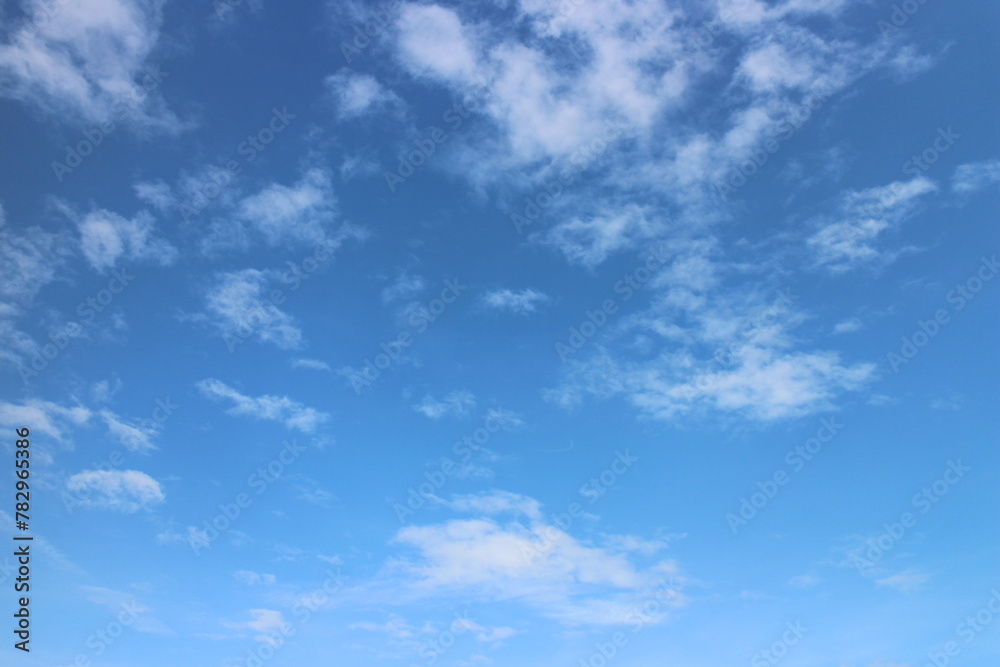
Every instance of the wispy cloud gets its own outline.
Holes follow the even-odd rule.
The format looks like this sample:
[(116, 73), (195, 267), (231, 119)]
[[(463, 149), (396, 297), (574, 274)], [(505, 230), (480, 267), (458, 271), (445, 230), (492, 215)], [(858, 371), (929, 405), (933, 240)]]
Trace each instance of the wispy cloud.
[(413, 406), (417, 411), (432, 419), (438, 419), (449, 415), (458, 416), (464, 416), (475, 404), (475, 398), (472, 393), (464, 390), (449, 393), (441, 399), (435, 399), (432, 395), (427, 395), (418, 403)]
[(147, 474), (133, 470), (86, 470), (71, 476), (66, 485), (68, 490), (73, 493), (79, 506), (100, 509), (105, 509), (128, 513), (133, 513), (143, 509), (147, 510), (165, 501), (165, 495), (159, 483)]
[(952, 178), (952, 188), (955, 192), (964, 193), (971, 193), (983, 189), (1000, 182), (1000, 160), (994, 159), (960, 165), (955, 171)]
[[(543, 518), (537, 500), (498, 490), (482, 494), (455, 498), (448, 505), (455, 510), (480, 516), (476, 518), (451, 520), (440, 524), (406, 527), (398, 532), (393, 542), (416, 551), (415, 557), (395, 558), (391, 572), (407, 581), (411, 596), (475, 595), (518, 600), (568, 625), (617, 625), (634, 621), (634, 611), (659, 589), (683, 582), (673, 561), (660, 561), (644, 569), (634, 565), (630, 556), (645, 549), (643, 540), (630, 540), (620, 536), (607, 536), (605, 546), (585, 544)], [(684, 605), (685, 599), (678, 589), (663, 597), (668, 601), (646, 618), (651, 624), (665, 619), (668, 611)], [(491, 516), (507, 516), (503, 524)]]
[(66, 2), (53, 9), (41, 0), (31, 0), (25, 5), (26, 16), (19, 25), (11, 25), (10, 40), (0, 46), (0, 95), (20, 100), (70, 123), (98, 123), (119, 118), (122, 104), (136, 109), (127, 117), (138, 129), (177, 132), (184, 126), (156, 94), (138, 94), (137, 90), (150, 87), (144, 82), (152, 65), (151, 56), (159, 41), (162, 18), (162, 3), (156, 0), (103, 0), (99, 9), (85, 3)]
[(198, 319), (204, 319), (226, 340), (240, 340), (254, 339), (262, 343), (268, 343), (282, 349), (294, 349), (302, 344), (302, 333), (295, 319), (278, 307), (270, 297), (269, 287), (276, 278), (275, 273), (253, 269), (245, 269), (238, 271), (217, 274), (205, 294), (205, 315)]
[(841, 272), (867, 265), (883, 265), (893, 260), (900, 252), (900, 248), (882, 248), (881, 239), (896, 231), (899, 224), (915, 212), (920, 198), (938, 189), (931, 181), (921, 176), (907, 182), (898, 182), (861, 191), (853, 191), (843, 195), (836, 218), (822, 222), (819, 229), (806, 242), (814, 252), (819, 265), (833, 272)]
[(488, 292), (482, 295), (482, 300), (485, 305), (496, 310), (507, 311), (519, 314), (524, 314), (535, 312), (539, 304), (546, 301), (550, 298), (545, 294), (529, 288), (517, 291), (505, 288)]
[(285, 396), (263, 395), (255, 398), (244, 394), (216, 379), (206, 379), (197, 383), (198, 390), (207, 397), (232, 403), (232, 407), (227, 410), (228, 415), (247, 416), (257, 419), (282, 423), (288, 428), (310, 434), (329, 419), (330, 415), (304, 405)]

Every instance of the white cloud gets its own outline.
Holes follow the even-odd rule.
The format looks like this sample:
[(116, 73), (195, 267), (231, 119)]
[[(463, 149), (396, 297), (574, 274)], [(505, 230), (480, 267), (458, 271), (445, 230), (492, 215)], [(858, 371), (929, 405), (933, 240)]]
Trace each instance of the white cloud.
[(373, 632), (379, 632), (387, 635), (392, 639), (398, 641), (407, 640), (415, 636), (420, 631), (413, 627), (403, 618), (397, 615), (392, 614), (387, 622), (381, 624), (367, 621), (356, 622), (349, 625), (349, 629), (358, 629)]
[(128, 424), (124, 422), (113, 412), (109, 410), (102, 410), (99, 414), (107, 426), (109, 434), (117, 440), (129, 451), (143, 453), (148, 453), (157, 447), (151, 442), (157, 432), (155, 428), (142, 424)]
[(806, 589), (814, 587), (823, 581), (820, 578), (809, 574), (802, 575), (797, 575), (790, 578), (788, 582), (788, 585), (794, 588), (802, 589)]
[(298, 430), (304, 433), (313, 433), (330, 418), (328, 414), (304, 405), (285, 396), (264, 395), (257, 397), (248, 396), (216, 379), (205, 379), (197, 383), (197, 387), (206, 397), (232, 402), (234, 406), (227, 410), (228, 415), (249, 416), (257, 419), (280, 422), (290, 429)]
[(834, 334), (841, 334), (852, 333), (863, 328), (863, 324), (858, 318), (851, 318), (839, 322), (834, 326), (833, 331)]
[(506, 288), (491, 291), (484, 294), (482, 298), (484, 304), (491, 308), (509, 311), (514, 313), (523, 314), (534, 312), (539, 304), (549, 300), (548, 296), (531, 288), (515, 291)]
[(601, 338), (576, 351), (565, 342), (557, 350), (566, 363), (563, 382), (546, 396), (568, 408), (578, 405), (587, 395), (602, 398), (622, 395), (646, 415), (667, 420), (684, 414), (731, 413), (763, 421), (793, 417), (832, 407), (836, 395), (861, 388), (874, 376), (875, 366), (869, 363), (847, 364), (832, 350), (794, 350), (800, 343), (793, 335), (795, 328), (808, 317), (795, 305), (795, 295), (783, 289), (772, 293), (760, 291), (746, 275), (762, 269), (749, 265), (724, 264), (716, 259), (719, 252), (713, 242), (679, 242), (661, 248), (669, 263), (649, 280), (649, 288), (655, 295), (650, 307), (605, 325)]
[(901, 592), (906, 592), (918, 590), (930, 579), (930, 575), (912, 570), (908, 570), (903, 572), (876, 580), (875, 583), (877, 587), (886, 587), (895, 589)]
[(956, 168), (952, 178), (952, 189), (957, 192), (964, 193), (974, 192), (1000, 182), (1000, 160), (987, 160), (979, 162), (964, 164)]
[(426, 286), (424, 279), (418, 275), (412, 275), (403, 271), (392, 284), (386, 287), (381, 291), (380, 296), (383, 303), (390, 303), (401, 300), (412, 299), (423, 291)]
[(272, 585), (277, 582), (275, 575), (258, 573), (246, 570), (241, 570), (234, 572), (234, 578), (241, 583), (248, 586), (267, 585)]
[(73, 493), (81, 506), (112, 510), (128, 513), (133, 513), (141, 509), (148, 509), (165, 501), (165, 496), (159, 483), (144, 473), (133, 470), (87, 470), (73, 475), (67, 482), (67, 489)]
[(166, 107), (155, 90), (159, 79), (169, 75), (149, 66), (149, 57), (159, 38), (162, 2), (154, 0), (68, 0), (54, 5), (43, 0), (26, 0), (26, 19), (9, 33), (10, 41), (0, 45), (0, 95), (20, 100), (74, 123), (97, 123), (109, 120), (121, 123), (124, 119), (135, 127), (172, 132), (180, 131), (182, 125)]
[(68, 234), (47, 232), (38, 227), (15, 229), (8, 224), (2, 204), (0, 204), (0, 361), (12, 365), (23, 365), (26, 360), (40, 353), (39, 344), (28, 334), (18, 328), (17, 322), (35, 302), (35, 298), (45, 286), (59, 279), (67, 258), (75, 245)]
[[(680, 581), (675, 563), (663, 560), (643, 570), (632, 563), (631, 543), (617, 536), (600, 547), (581, 542), (543, 518), (537, 502), (521, 495), (495, 492), (458, 498), (448, 504), (453, 510), (509, 516), (503, 524), (492, 518), (455, 519), (441, 524), (403, 527), (393, 541), (417, 552), (415, 557), (394, 558), (392, 570), (407, 579), (410, 592), (419, 595), (475, 595), (487, 598), (519, 600), (569, 625), (611, 625), (627, 623), (629, 615), (645, 600), (657, 595), (662, 602), (657, 613), (650, 614), (651, 623), (664, 619), (667, 611), (685, 603), (676, 586)], [(508, 634), (502, 629), (497, 635), (485, 631), (483, 641), (492, 641)]]
[(267, 244), (272, 247), (332, 243), (339, 245), (342, 238), (329, 239), (327, 230), (336, 218), (336, 199), (333, 192), (330, 173), (326, 169), (312, 168), (305, 173), (299, 182), (292, 186), (273, 183), (266, 186), (258, 192), (243, 199), (237, 205), (236, 216), (261, 234)]
[(327, 77), (325, 83), (335, 102), (339, 119), (350, 119), (357, 118), (377, 112), (401, 106), (402, 102), (397, 95), (383, 86), (371, 75), (355, 73), (345, 68), (335, 74)]
[(439, 400), (427, 394), (421, 402), (413, 406), (415, 410), (432, 419), (438, 419), (447, 415), (464, 416), (475, 404), (475, 398), (472, 393), (464, 390), (450, 393)]
[(465, 29), (456, 13), (450, 9), (436, 5), (422, 5), (407, 3), (402, 8), (398, 22), (400, 57), (404, 65), (416, 73), (445, 81), (466, 82), (474, 75), (476, 58), (471, 41), (465, 33)]
[(710, 410), (738, 413), (757, 420), (765, 421), (796, 417), (832, 407), (832, 399), (843, 391), (858, 390), (871, 380), (875, 371), (874, 363), (845, 365), (836, 352), (788, 352), (747, 344), (734, 354), (732, 364), (721, 369), (710, 361), (701, 366), (689, 354), (667, 352), (644, 362), (615, 362), (606, 353), (579, 364), (572, 365), (566, 385), (548, 394), (550, 398), (568, 407), (577, 404), (585, 393), (606, 397), (624, 393), (634, 406), (653, 417), (670, 419), (687, 412)]
[(155, 208), (161, 213), (177, 205), (176, 198), (168, 184), (161, 180), (152, 181), (136, 182), (133, 186), (137, 198), (144, 203)]
[(88, 261), (95, 270), (103, 272), (113, 267), (120, 258), (136, 261), (147, 260), (165, 266), (172, 264), (177, 256), (177, 250), (165, 240), (155, 237), (153, 233), (154, 219), (148, 212), (141, 211), (131, 220), (109, 211), (101, 209), (93, 211), (77, 222), (80, 235), (81, 250)]
[(245, 269), (240, 271), (216, 274), (214, 283), (207, 291), (205, 297), (206, 314), (205, 318), (230, 345), (252, 338), (264, 343), (270, 343), (281, 349), (294, 349), (302, 344), (302, 334), (294, 318), (283, 311), (271, 300), (269, 285), (274, 273), (251, 269)]
[(306, 358), (297, 358), (292, 360), (291, 364), (292, 368), (301, 368), (315, 370), (324, 370), (328, 371), (332, 369), (330, 367), (325, 361)]
[(80, 426), (87, 423), (92, 415), (91, 411), (81, 406), (67, 408), (51, 402), (34, 399), (27, 399), (20, 403), (0, 402), (0, 426), (7, 428), (21, 428), (28, 425), (32, 430), (45, 434), (58, 441), (67, 440), (66, 429), (75, 426)]
[(56, 278), (69, 251), (68, 239), (64, 236), (46, 232), (37, 226), (16, 231), (6, 223), (2, 205), (0, 205), (0, 299), (12, 305), (29, 305), (41, 289)]
[(280, 611), (264, 609), (250, 609), (251, 620), (237, 623), (227, 622), (223, 624), (226, 628), (235, 629), (248, 629), (258, 633), (253, 637), (256, 641), (278, 647), (284, 641), (283, 636), (291, 634), (292, 630)]
[(537, 520), (541, 519), (540, 503), (536, 500), (522, 495), (504, 491), (492, 491), (483, 493), (454, 497), (447, 505), (458, 512), (491, 515), (510, 513), (523, 516), (532, 520)]
[(637, 205), (627, 205), (620, 208), (590, 215), (585, 219), (575, 217), (554, 226), (545, 234), (545, 242), (559, 248), (569, 260), (592, 266), (598, 265), (614, 252), (635, 246), (636, 242), (653, 237), (664, 228), (647, 218), (647, 211)]
[(914, 213), (921, 197), (938, 189), (931, 181), (923, 177), (918, 177), (906, 182), (895, 182), (885, 186), (850, 192), (842, 196), (837, 218), (820, 222), (820, 227), (807, 241), (808, 246), (814, 251), (817, 263), (822, 267), (833, 272), (842, 272), (872, 264), (884, 264), (890, 261), (898, 254), (899, 250), (883, 250), (881, 240), (887, 230), (892, 231), (906, 218)]
[(167, 636), (172, 636), (176, 634), (164, 622), (152, 615), (152, 610), (137, 600), (133, 594), (100, 587), (83, 585), (79, 589), (90, 602), (103, 606), (110, 612), (114, 614), (120, 614), (123, 609), (127, 609), (135, 616), (129, 627), (139, 632)]

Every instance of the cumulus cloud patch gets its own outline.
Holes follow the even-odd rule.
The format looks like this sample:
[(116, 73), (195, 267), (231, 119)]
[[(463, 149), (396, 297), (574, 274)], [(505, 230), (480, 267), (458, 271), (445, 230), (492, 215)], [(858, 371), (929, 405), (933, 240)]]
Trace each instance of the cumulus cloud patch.
[(84, 507), (117, 511), (124, 513), (132, 513), (142, 510), (148, 510), (165, 501), (165, 495), (159, 483), (147, 474), (133, 470), (86, 470), (71, 476), (67, 482), (67, 489), (74, 494), (77, 504)]

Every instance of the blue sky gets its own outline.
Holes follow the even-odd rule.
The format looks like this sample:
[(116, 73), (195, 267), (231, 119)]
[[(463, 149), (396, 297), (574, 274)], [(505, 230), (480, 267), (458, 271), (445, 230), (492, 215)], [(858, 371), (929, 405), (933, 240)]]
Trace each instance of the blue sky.
[[(997, 4), (823, 0), (496, 0), (492, 2), (181, 3), (158, 0), (25, 1), (0, 3), (0, 355), (2, 447), (13, 471), (15, 428), (32, 429), (32, 650), (10, 659), (41, 666), (480, 665), (899, 667), (994, 666), (1000, 656), (997, 415), (998, 237)], [(14, 558), (0, 556), (3, 608), (14, 610)], [(13, 501), (0, 517), (13, 531)]]

